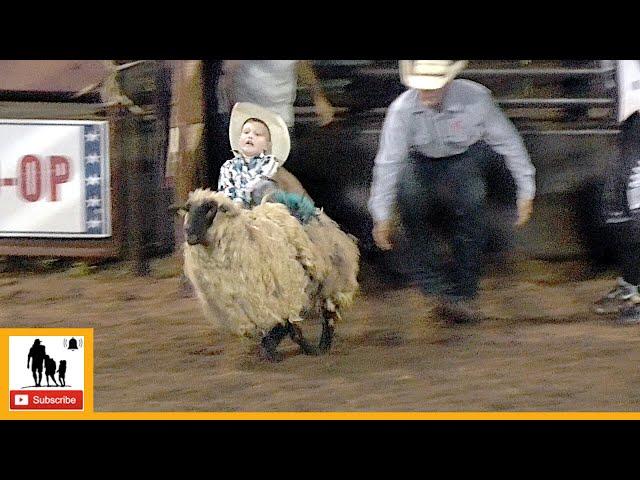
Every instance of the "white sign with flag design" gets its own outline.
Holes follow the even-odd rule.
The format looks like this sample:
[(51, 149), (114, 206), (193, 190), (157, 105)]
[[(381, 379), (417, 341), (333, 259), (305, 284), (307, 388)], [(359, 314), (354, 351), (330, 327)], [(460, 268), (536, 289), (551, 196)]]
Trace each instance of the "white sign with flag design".
[(102, 238), (111, 236), (108, 121), (6, 120), (0, 120), (0, 237)]

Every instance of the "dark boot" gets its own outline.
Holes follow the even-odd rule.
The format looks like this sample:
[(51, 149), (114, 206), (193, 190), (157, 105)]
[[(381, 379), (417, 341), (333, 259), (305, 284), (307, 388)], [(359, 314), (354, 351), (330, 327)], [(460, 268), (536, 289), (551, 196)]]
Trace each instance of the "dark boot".
[(444, 318), (448, 323), (459, 324), (464, 324), (475, 323), (481, 321), (482, 317), (474, 301), (470, 299), (442, 299), (436, 308), (436, 312)]

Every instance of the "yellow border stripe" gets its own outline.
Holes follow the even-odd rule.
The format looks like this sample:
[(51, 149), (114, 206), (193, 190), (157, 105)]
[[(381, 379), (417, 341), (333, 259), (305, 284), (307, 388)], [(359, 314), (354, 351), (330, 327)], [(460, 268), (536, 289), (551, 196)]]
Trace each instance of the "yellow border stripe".
[[(0, 365), (4, 365), (0, 370), (0, 420), (173, 420), (640, 420), (640, 412), (448, 412), (94, 412), (93, 379), (93, 350), (94, 344), (93, 329), (79, 328), (52, 329), (48, 328), (27, 328), (23, 329), (0, 329)], [(31, 336), (84, 336), (85, 372), (84, 412), (65, 411), (10, 411), (8, 381), (9, 370), (8, 359), (9, 336)]]
[(423, 420), (531, 420), (640, 420), (640, 413), (622, 412), (414, 412), (254, 412), (121, 412), (88, 412), (82, 413), (56, 412), (14, 412), (0, 416), (4, 420)]
[(133, 419), (156, 420), (164, 419), (171, 420), (203, 419), (212, 420), (521, 420), (526, 419), (549, 420), (609, 420), (613, 419), (622, 420), (640, 420), (640, 413), (611, 412), (248, 412), (190, 413), (184, 412), (146, 413), (125, 412), (121, 413), (94, 413), (94, 419)]

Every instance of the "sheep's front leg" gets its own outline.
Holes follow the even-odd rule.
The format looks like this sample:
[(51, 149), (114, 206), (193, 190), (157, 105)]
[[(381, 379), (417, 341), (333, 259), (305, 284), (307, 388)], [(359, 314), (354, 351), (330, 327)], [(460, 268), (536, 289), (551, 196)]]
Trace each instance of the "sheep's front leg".
[(260, 348), (262, 356), (267, 360), (273, 362), (278, 362), (284, 359), (283, 354), (276, 351), (277, 348), (280, 343), (289, 332), (289, 326), (277, 325), (266, 335), (262, 339)]
[(322, 334), (319, 342), (318, 349), (320, 353), (324, 353), (328, 352), (331, 346), (334, 333), (334, 327), (336, 314), (333, 312), (325, 311), (323, 317)]

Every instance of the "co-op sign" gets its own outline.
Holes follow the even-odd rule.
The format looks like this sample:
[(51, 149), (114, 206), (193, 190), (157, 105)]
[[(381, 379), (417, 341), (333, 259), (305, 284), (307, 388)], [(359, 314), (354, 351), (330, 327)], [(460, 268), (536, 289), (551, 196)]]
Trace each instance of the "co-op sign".
[(109, 162), (108, 123), (99, 121), (9, 120), (0, 120), (0, 237), (49, 237), (72, 238), (78, 237), (97, 238), (111, 236), (109, 181)]

